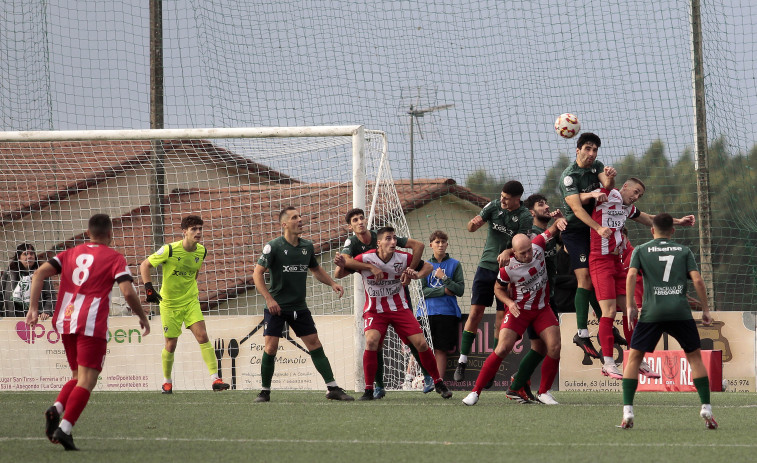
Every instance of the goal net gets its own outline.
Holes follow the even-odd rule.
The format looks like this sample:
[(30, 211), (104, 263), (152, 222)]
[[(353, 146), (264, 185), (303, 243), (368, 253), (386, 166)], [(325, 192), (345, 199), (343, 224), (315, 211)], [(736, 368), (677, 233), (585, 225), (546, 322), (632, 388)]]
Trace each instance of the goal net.
[[(181, 240), (180, 219), (192, 213), (204, 219), (202, 243), (209, 251), (199, 275), (200, 301), (221, 374), (236, 389), (259, 389), (264, 300), (255, 291), (252, 272), (265, 244), (282, 233), (277, 214), (286, 206), (295, 206), (306, 220), (303, 238), (313, 241), (319, 262), (333, 276), (333, 259), (347, 235), (344, 214), (352, 207), (363, 207), (375, 226), (391, 224), (408, 237), (410, 232), (392, 179), (384, 133), (366, 130), (361, 126), (332, 126), (328, 127), (34, 132), (0, 132), (0, 185), (4, 262), (12, 262), (21, 243), (33, 245), (39, 264), (63, 250), (86, 241), (87, 218), (96, 213), (108, 213), (114, 221), (113, 247), (126, 256), (143, 300), (144, 293), (137, 269), (139, 264), (163, 244)], [(31, 331), (20, 316), (24, 310), (19, 279), (3, 278), (3, 317), (0, 321), (3, 357), (0, 375), (3, 389), (56, 389), (71, 376), (62, 346), (48, 319)], [(99, 387), (106, 390), (156, 390), (162, 382), (161, 355), (163, 340), (157, 305), (152, 305), (152, 334), (143, 338), (116, 286), (112, 294), (108, 355)], [(346, 292), (341, 299), (328, 287), (308, 277), (307, 300), (338, 383), (349, 389), (362, 387), (362, 294), (356, 294), (354, 277), (341, 280)], [(323, 382), (313, 367), (303, 343), (288, 329), (277, 356), (273, 389), (323, 389)], [(192, 334), (184, 329), (176, 350), (173, 377), (176, 390), (209, 388), (208, 372)], [(402, 348), (395, 341), (388, 344), (387, 374), (391, 385), (404, 378), (405, 364)], [(56, 277), (45, 302), (54, 305)], [(423, 298), (416, 286), (413, 297), (416, 304)], [(152, 275), (159, 283), (160, 269)]]

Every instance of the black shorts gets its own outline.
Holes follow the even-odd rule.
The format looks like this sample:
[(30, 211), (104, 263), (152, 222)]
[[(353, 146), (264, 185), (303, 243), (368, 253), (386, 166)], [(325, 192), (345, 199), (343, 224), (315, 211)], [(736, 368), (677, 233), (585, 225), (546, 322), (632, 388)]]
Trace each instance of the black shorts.
[[(476, 271), (472, 286), (472, 290), (471, 305), (481, 305), (485, 307), (491, 306), (495, 299), (494, 292), (494, 286), (497, 282), (498, 271), (494, 270), (490, 270), (479, 266)], [(501, 301), (496, 300), (497, 311), (504, 311), (504, 305)]]
[(638, 322), (634, 330), (633, 336), (630, 344), (630, 348), (649, 353), (654, 352), (657, 345), (663, 333), (666, 333), (673, 337), (680, 345), (684, 352), (689, 353), (701, 348), (701, 342), (695, 321), (692, 319), (687, 320), (682, 320), (655, 322)]
[(272, 315), (268, 309), (264, 310), (264, 320), (265, 326), (263, 336), (268, 336), (283, 337), (283, 332), (285, 327), (285, 323), (289, 325), (298, 337), (302, 337), (313, 334), (317, 332), (311, 313), (308, 309), (292, 311), (281, 311), (280, 315)]
[(584, 268), (589, 269), (590, 239), (590, 228), (586, 227), (582, 227), (577, 230), (566, 230), (561, 232), (561, 238), (570, 258), (570, 269), (573, 270)]
[(451, 315), (430, 315), (428, 318), (432, 341), (434, 349), (450, 352), (454, 351), (457, 346), (460, 320), (457, 316)]

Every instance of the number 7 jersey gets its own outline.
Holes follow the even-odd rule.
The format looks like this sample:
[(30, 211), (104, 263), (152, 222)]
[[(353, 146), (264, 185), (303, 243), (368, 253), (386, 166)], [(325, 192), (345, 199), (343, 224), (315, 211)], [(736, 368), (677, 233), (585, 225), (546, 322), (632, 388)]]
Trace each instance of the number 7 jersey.
[(103, 244), (86, 243), (67, 250), (53, 257), (49, 262), (61, 275), (59, 291), (52, 323), (56, 331), (61, 334), (80, 334), (100, 338), (107, 338), (110, 298), (114, 282), (134, 281), (125, 258), (122, 254)]

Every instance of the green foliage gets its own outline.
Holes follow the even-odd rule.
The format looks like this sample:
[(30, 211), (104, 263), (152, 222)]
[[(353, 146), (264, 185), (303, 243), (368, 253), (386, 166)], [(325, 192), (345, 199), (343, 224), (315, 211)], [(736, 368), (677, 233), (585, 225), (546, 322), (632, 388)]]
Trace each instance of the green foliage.
[[(722, 136), (712, 142), (708, 150), (711, 212), (712, 220), (710, 227), (715, 290), (714, 303), (718, 310), (752, 310), (757, 300), (757, 145), (747, 154), (731, 154), (727, 140)], [(631, 152), (613, 166), (618, 170), (617, 188), (629, 177), (639, 177), (648, 188), (637, 204), (642, 211), (652, 214), (667, 212), (676, 217), (693, 214), (699, 219), (697, 177), (692, 150), (685, 150), (672, 165), (661, 140), (654, 140), (640, 158)], [(553, 208), (563, 203), (558, 190), (560, 174), (571, 160), (562, 156), (548, 174), (540, 190), (547, 192)], [(699, 226), (691, 228), (678, 227), (674, 239), (692, 248), (697, 257), (700, 253), (700, 235)], [(638, 244), (652, 238), (647, 228), (629, 221), (629, 234), (632, 242)]]
[[(43, 411), (55, 400), (56, 393), (0, 393), (0, 440), (2, 461), (70, 461), (84, 462), (184, 461), (391, 462), (473, 462), (510, 460), (519, 461), (586, 461), (588, 455), (607, 455), (608, 445), (617, 449), (613, 460), (685, 461), (689, 463), (720, 461), (748, 461), (756, 450), (753, 436), (757, 399), (754, 393), (713, 393), (713, 411), (722, 429), (708, 432), (698, 414), (700, 401), (695, 393), (640, 393), (636, 396), (634, 429), (616, 429), (622, 417), (622, 400), (620, 392), (555, 392), (559, 406), (520, 405), (508, 400), (502, 392), (484, 392), (477, 406), (468, 407), (460, 403), (465, 394), (457, 392), (451, 400), (442, 400), (436, 393), (389, 392), (384, 400), (368, 402), (328, 402), (323, 391), (301, 392), (273, 391), (271, 403), (253, 404), (255, 393), (242, 391), (223, 393), (178, 391), (169, 397), (156, 392), (95, 392), (72, 434), (81, 451), (73, 455), (44, 438)], [(576, 433), (576, 425), (581, 424), (586, 432)]]
[(499, 199), (502, 188), (504, 184), (507, 180), (504, 176), (498, 179), (492, 176), (484, 169), (479, 169), (470, 174), (465, 181), (465, 186), (475, 193), (492, 200)]

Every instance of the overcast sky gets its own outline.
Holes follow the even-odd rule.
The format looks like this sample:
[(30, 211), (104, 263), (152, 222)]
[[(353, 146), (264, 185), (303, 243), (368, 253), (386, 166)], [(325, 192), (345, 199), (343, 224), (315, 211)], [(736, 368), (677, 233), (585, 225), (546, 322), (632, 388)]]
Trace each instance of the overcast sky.
[[(588, 0), (559, 6), (554, 1), (536, 0), (486, 1), (320, 1), (200, 0), (196, 1), (164, 1), (166, 127), (212, 127), (359, 124), (388, 132), (396, 177), (408, 177), (410, 104), (423, 108), (452, 103), (453, 107), (422, 117), (415, 141), (416, 177), (451, 177), (462, 183), (470, 172), (484, 167), (497, 176), (521, 178), (534, 190), (559, 153), (573, 153), (574, 142), (561, 139), (551, 130), (555, 117), (563, 112), (577, 113), (585, 129), (603, 137), (602, 157), (608, 164), (630, 152), (642, 153), (653, 139), (663, 139), (673, 160), (693, 144), (693, 105), (688, 1), (673, 0)], [(128, 0), (121, 2), (5, 0), (0, 8), (0, 130), (46, 129), (149, 128), (149, 45), (147, 1)], [(745, 150), (755, 144), (757, 103), (755, 27), (757, 10), (749, 0), (703, 1), (709, 136), (726, 135), (734, 151)]]

